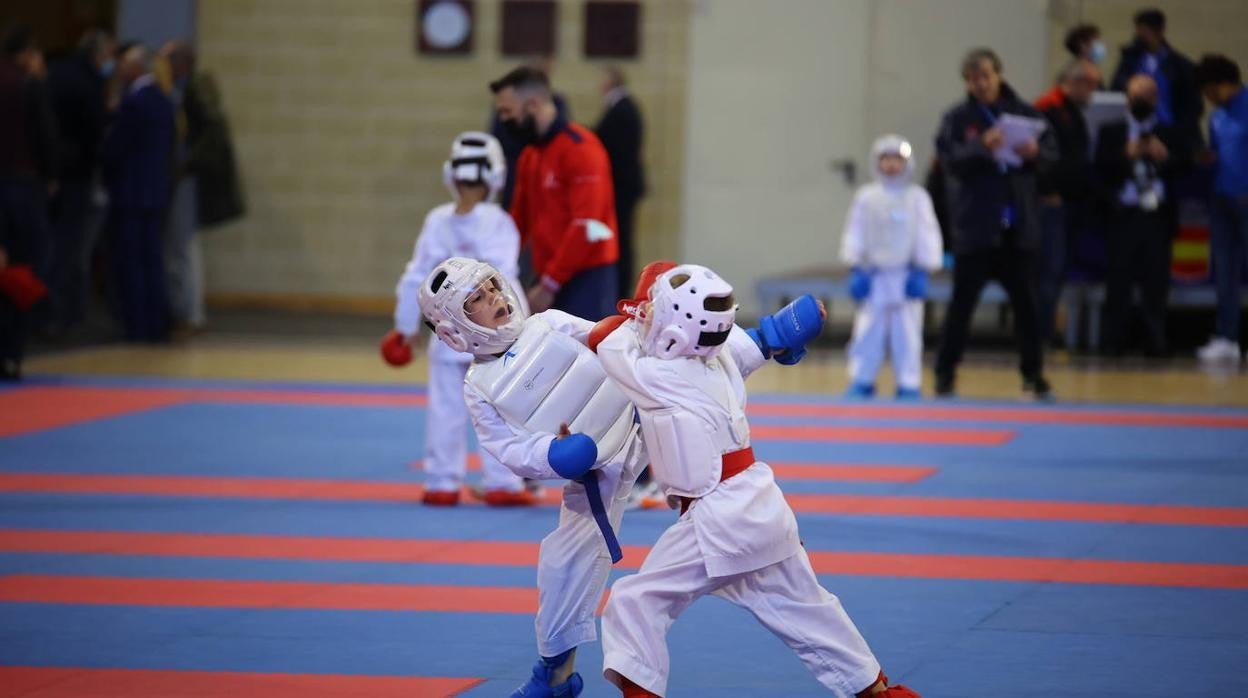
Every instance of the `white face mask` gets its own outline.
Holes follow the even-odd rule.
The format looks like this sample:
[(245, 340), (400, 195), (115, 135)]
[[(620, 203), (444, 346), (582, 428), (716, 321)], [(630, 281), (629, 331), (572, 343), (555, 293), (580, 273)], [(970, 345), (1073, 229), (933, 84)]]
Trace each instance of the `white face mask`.
[(1089, 49), (1089, 53), (1088, 58), (1093, 62), (1099, 64), (1107, 57), (1108, 50), (1104, 43), (1098, 39), (1093, 41)]

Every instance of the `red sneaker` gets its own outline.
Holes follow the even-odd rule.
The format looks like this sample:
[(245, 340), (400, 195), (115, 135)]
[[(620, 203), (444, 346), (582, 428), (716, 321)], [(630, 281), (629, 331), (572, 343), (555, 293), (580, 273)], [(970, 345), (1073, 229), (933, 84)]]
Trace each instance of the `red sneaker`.
[(486, 491), (483, 498), (487, 506), (500, 507), (534, 506), (538, 504), (538, 498), (528, 490), (514, 491), (496, 489)]
[(422, 496), (422, 503), (431, 506), (442, 506), (446, 507), (455, 506), (459, 503), (460, 495), (459, 490), (453, 491), (425, 491)]

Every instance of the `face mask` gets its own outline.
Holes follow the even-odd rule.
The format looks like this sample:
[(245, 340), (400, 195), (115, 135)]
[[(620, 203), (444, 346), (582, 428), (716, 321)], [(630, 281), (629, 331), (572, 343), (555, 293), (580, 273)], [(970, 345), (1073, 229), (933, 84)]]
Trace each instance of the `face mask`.
[(1137, 121), (1142, 121), (1146, 120), (1154, 114), (1155, 110), (1155, 106), (1150, 102), (1142, 100), (1134, 100), (1129, 103), (1130, 112), (1133, 118)]
[(99, 69), (99, 71), (102, 77), (107, 78), (111, 77), (116, 67), (116, 60), (109, 57)]
[(1093, 62), (1099, 64), (1106, 58), (1108, 50), (1104, 43), (1099, 40), (1094, 40), (1089, 49), (1089, 54), (1088, 58)]
[(534, 116), (526, 115), (518, 119), (502, 121), (502, 124), (509, 137), (516, 142), (522, 145), (528, 145), (534, 143), (538, 140), (538, 135)]

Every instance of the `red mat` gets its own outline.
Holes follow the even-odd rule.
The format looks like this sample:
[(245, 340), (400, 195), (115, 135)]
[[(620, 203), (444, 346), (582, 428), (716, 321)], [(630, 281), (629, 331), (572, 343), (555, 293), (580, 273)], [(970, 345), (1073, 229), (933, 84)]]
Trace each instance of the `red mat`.
[(148, 696), (164, 698), (361, 698), (400, 698), (453, 696), (480, 684), (484, 679), (347, 675), (292, 674), (159, 670), (0, 666), (0, 698), (130, 698), (134, 696)]

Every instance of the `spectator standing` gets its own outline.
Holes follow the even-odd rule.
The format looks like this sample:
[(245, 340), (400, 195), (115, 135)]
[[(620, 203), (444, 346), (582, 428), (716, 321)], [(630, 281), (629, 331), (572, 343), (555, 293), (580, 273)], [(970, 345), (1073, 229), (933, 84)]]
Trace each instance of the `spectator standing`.
[(1057, 142), (1059, 157), (1053, 169), (1039, 181), (1042, 241), (1034, 269), (1040, 340), (1046, 344), (1053, 334), (1056, 308), (1065, 276), (1068, 244), (1077, 232), (1087, 229), (1096, 199), (1094, 195), (1095, 173), (1091, 158), (1089, 133), (1083, 113), (1100, 81), (1099, 70), (1091, 60), (1077, 58), (1064, 68), (1055, 87), (1037, 100), (1035, 106), (1044, 116)]
[(954, 256), (952, 299), (946, 314), (935, 367), (937, 396), (948, 397), (954, 395), (957, 366), (962, 357), (973, 313), (987, 280), (996, 278), (1008, 294), (1014, 313), (1024, 391), (1037, 399), (1049, 399), (1051, 387), (1043, 375), (1043, 359), (1032, 285), (1031, 265), (1041, 239), (1036, 175), (1046, 173), (1057, 160), (1057, 148), (1053, 135), (1047, 131), (1038, 138), (1016, 144), (1013, 149), (1021, 164), (1011, 165), (997, 159), (993, 153), (1005, 144), (1003, 131), (996, 123), (1006, 114), (1038, 119), (1043, 117), (1002, 80), (1000, 58), (990, 49), (977, 47), (964, 56), (961, 72), (968, 92), (965, 99), (945, 112), (936, 139), (937, 154), (945, 173)]
[(99, 219), (95, 195), (98, 184), (100, 147), (107, 124), (107, 82), (115, 67), (115, 43), (111, 35), (101, 30), (90, 30), (83, 35), (76, 52), (52, 65), (49, 88), (61, 142), (61, 174), (59, 186), (53, 202), (53, 238), (50, 251), (49, 284), (50, 289), (49, 332), (54, 335), (73, 328), (84, 320), (87, 301), (90, 261)]
[(520, 232), (522, 243), (529, 248), (536, 281), (527, 293), (532, 312), (538, 313), (552, 307), (594, 322), (616, 312), (618, 241), (609, 159), (601, 143), (592, 131), (561, 116), (554, 102), (545, 73), (522, 66), (490, 84), (499, 120), (515, 140), (526, 144), (518, 163), (516, 185), (510, 212)]
[(118, 73), (123, 92), (117, 115), (105, 138), (103, 149), (103, 173), (110, 200), (109, 231), (124, 335), (128, 340), (158, 342), (167, 339), (169, 314), (162, 240), (163, 227), (171, 196), (175, 121), (173, 105), (150, 71), (148, 52), (141, 45), (129, 45), (121, 53)]
[(1150, 8), (1138, 11), (1134, 17), (1135, 39), (1121, 49), (1121, 56), (1111, 84), (1112, 90), (1125, 92), (1128, 80), (1137, 73), (1145, 73), (1153, 79), (1157, 86), (1157, 120), (1162, 125), (1175, 127), (1180, 137), (1185, 141), (1182, 145), (1185, 151), (1192, 152), (1201, 142), (1199, 123), (1204, 107), (1195, 78), (1194, 66), (1186, 56), (1173, 48), (1165, 38), (1166, 16), (1161, 10)]
[[(47, 192), (55, 187), (56, 133), (44, 79), (43, 57), (30, 28), (24, 25), (12, 25), (6, 28), (0, 41), (0, 275), (12, 275), (19, 272), (33, 284), (39, 284), (35, 277), (43, 273), (45, 253), (51, 234), (47, 211)], [(0, 290), (0, 381), (20, 380), (26, 340), (30, 322), (29, 306)]]
[(1198, 71), (1198, 79), (1205, 97), (1216, 107), (1209, 122), (1211, 152), (1207, 157), (1212, 160), (1215, 168), (1214, 188), (1210, 211), (1212, 269), (1217, 293), (1217, 317), (1214, 337), (1197, 352), (1200, 359), (1211, 362), (1240, 360), (1240, 296), (1248, 265), (1248, 91), (1244, 88), (1239, 66), (1225, 56), (1212, 54), (1202, 57)]
[(1140, 308), (1146, 327), (1146, 350), (1149, 355), (1162, 356), (1168, 354), (1165, 327), (1172, 241), (1178, 229), (1174, 198), (1176, 172), (1189, 158), (1183, 149), (1185, 142), (1176, 126), (1161, 123), (1157, 115), (1158, 93), (1156, 83), (1147, 74), (1136, 74), (1127, 83), (1129, 111), (1125, 121), (1103, 125), (1098, 137), (1096, 163), (1102, 180), (1111, 198), (1106, 303), (1104, 315), (1104, 351), (1111, 355), (1122, 355), (1127, 346), (1132, 287), (1139, 285), (1141, 298)]
[(644, 128), (640, 109), (627, 87), (623, 72), (618, 67), (607, 67), (602, 87), (605, 111), (594, 129), (609, 156), (615, 200), (615, 211), (618, 225), (619, 259), (617, 266), (617, 287), (621, 290), (630, 288), (634, 282), (634, 216), (637, 204), (646, 192), (645, 176), (641, 160)]

